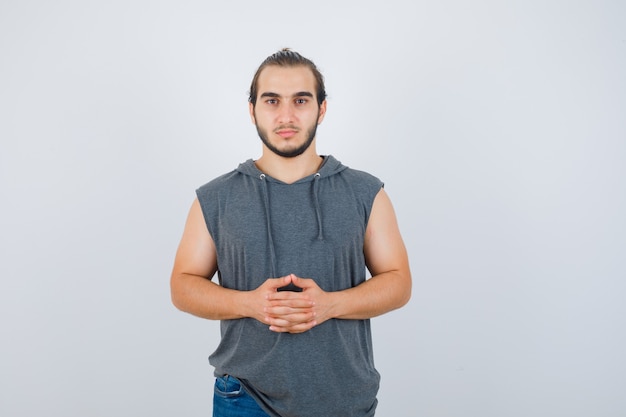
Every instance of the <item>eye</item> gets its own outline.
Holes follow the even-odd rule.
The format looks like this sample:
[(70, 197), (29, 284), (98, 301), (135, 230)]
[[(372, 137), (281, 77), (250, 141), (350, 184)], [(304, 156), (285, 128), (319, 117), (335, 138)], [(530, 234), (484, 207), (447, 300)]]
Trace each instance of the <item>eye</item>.
[(304, 98), (297, 98), (295, 101), (296, 104), (306, 104), (308, 100)]
[(274, 98), (269, 98), (271, 99), (266, 100), (266, 103), (272, 105), (274, 105), (278, 103), (278, 100)]

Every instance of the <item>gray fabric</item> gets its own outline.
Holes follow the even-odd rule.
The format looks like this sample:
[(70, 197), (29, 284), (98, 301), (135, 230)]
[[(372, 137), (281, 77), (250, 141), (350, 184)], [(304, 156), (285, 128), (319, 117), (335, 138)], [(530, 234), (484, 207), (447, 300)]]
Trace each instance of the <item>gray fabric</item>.
[[(370, 174), (348, 168), (331, 156), (326, 156), (318, 173), (289, 185), (261, 173), (250, 159), (236, 169), (198, 188), (197, 194), (208, 228), (217, 248), (219, 282), (223, 287), (241, 290), (254, 290), (268, 278), (280, 277), (292, 273), (305, 278), (312, 278), (324, 291), (337, 291), (356, 286), (367, 278), (363, 252), (364, 235), (374, 199), (384, 184)], [(369, 320), (329, 320), (302, 334), (273, 333), (267, 326), (253, 319), (221, 321), (221, 342), (209, 359), (217, 376), (228, 374), (239, 378), (249, 392), (270, 415), (284, 417), (365, 417), (374, 415), (380, 376), (374, 366)]]

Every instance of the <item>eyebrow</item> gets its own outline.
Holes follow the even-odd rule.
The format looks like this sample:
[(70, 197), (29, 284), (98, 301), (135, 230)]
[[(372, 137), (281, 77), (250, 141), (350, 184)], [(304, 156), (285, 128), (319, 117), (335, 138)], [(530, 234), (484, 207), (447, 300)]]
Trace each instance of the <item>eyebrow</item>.
[[(309, 97), (313, 98), (313, 94), (310, 92), (306, 91), (303, 91), (293, 94), (293, 97)], [(268, 97), (277, 98), (281, 97), (279, 94), (271, 92), (265, 92), (260, 95), (260, 97)]]

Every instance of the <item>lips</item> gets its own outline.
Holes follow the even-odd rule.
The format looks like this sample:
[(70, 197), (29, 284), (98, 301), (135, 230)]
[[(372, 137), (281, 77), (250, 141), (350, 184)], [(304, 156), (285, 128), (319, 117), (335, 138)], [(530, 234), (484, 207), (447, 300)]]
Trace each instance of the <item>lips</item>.
[(289, 138), (297, 134), (298, 133), (298, 129), (289, 127), (290, 128), (279, 128), (275, 130), (275, 133), (284, 138)]
[(277, 131), (277, 134), (282, 137), (285, 138), (291, 137), (295, 135), (297, 132), (293, 130), (279, 130), (281, 131)]

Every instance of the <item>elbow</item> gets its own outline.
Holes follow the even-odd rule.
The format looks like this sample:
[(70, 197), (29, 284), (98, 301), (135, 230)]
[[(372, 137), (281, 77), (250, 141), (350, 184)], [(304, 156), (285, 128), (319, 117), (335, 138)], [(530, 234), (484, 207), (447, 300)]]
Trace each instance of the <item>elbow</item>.
[(170, 296), (172, 304), (180, 311), (186, 312), (184, 300), (180, 286), (180, 276), (172, 275), (170, 282)]
[(398, 301), (397, 308), (400, 308), (406, 305), (410, 301), (412, 294), (412, 280), (410, 272), (407, 271), (403, 276), (402, 283), (400, 287), (400, 291), (398, 293)]
[(171, 301), (173, 306), (177, 309), (181, 311), (185, 311), (183, 307), (183, 305), (174, 293), (173, 291), (171, 294)]
[(409, 287), (402, 295), (401, 299), (400, 300), (398, 309), (399, 308), (404, 307), (410, 301), (411, 297), (411, 288)]

